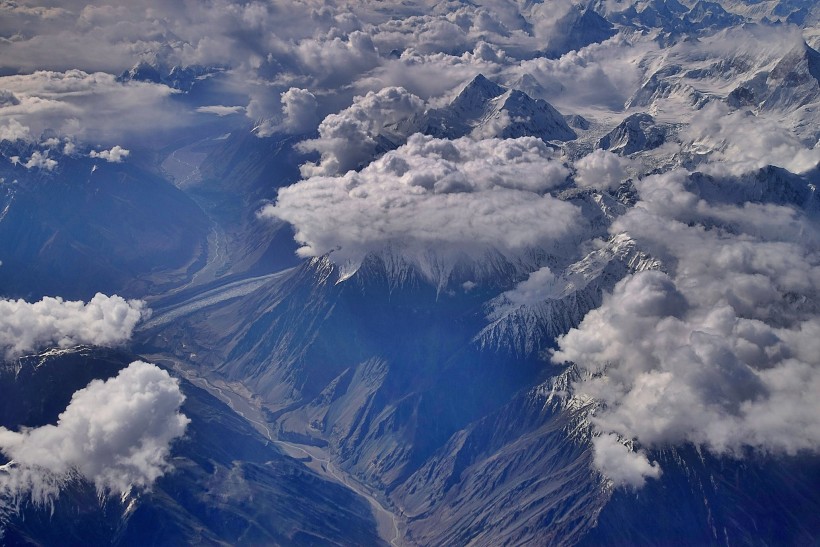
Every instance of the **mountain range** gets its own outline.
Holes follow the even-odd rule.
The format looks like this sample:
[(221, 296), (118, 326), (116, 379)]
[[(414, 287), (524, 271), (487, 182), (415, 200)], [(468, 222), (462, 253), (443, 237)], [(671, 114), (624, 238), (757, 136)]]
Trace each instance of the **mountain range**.
[[(798, 0), (618, 1), (575, 3), (365, 3), (350, 7), (226, 2), (224, 6), (149, 6), (139, 12), (89, 5), (70, 33), (96, 26), (128, 37), (95, 62), (59, 70), (29, 51), (19, 59), (9, 37), (0, 83), (0, 539), (4, 545), (810, 545), (820, 542), (819, 297), (820, 8)], [(15, 41), (77, 14), (70, 10), (17, 13), (13, 17), (38, 18)], [(110, 478), (124, 469), (150, 478), (118, 490)], [(152, 397), (177, 403), (141, 414), (137, 401)], [(121, 447), (132, 425), (150, 447)], [(170, 433), (150, 421), (166, 413), (182, 425)], [(94, 392), (111, 397), (88, 414), (81, 407)], [(87, 442), (73, 461), (72, 442), (98, 433), (105, 442)], [(95, 126), (104, 117), (121, 116), (123, 127)], [(140, 371), (154, 383), (120, 382)], [(137, 30), (146, 12), (157, 27)], [(96, 474), (81, 462), (103, 460)]]

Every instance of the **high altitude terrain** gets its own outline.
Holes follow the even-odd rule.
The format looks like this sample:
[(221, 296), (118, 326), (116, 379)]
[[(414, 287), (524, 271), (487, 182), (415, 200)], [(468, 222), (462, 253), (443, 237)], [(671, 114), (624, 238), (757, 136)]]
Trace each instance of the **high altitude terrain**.
[(820, 309), (820, 200), (820, 8), (809, 0), (636, 1), (250, 2), (88, 4), (31, 0), (0, 5), (0, 434), (0, 543), (11, 545), (91, 544), (466, 545), (806, 545), (820, 541)]

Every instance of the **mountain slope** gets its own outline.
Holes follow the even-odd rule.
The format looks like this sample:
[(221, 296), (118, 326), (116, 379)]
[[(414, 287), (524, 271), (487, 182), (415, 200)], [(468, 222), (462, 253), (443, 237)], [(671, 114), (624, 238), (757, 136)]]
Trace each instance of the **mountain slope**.
[(566, 141), (576, 138), (576, 134), (567, 124), (562, 114), (545, 101), (533, 98), (521, 91), (500, 86), (479, 74), (464, 87), (460, 92), (446, 107), (428, 110), (421, 117), (409, 120), (397, 128), (405, 133), (420, 132), (436, 137), (453, 139), (471, 134), (483, 137), (517, 138), (523, 136), (534, 136), (546, 141)]
[(206, 219), (199, 207), (173, 185), (131, 162), (115, 163), (78, 157), (62, 156), (55, 170), (27, 169), (20, 165), (6, 164), (0, 168), (0, 176), (13, 183), (4, 186), (0, 204), (0, 286), (5, 297), (22, 296), (33, 299), (46, 295), (60, 295), (67, 298), (89, 298), (98, 291), (142, 296), (183, 281), (189, 269), (194, 269), (204, 250), (208, 228)]
[[(98, 497), (93, 486), (80, 479), (70, 482), (52, 508), (33, 506), (24, 502), (18, 511), (0, 512), (0, 528), (5, 528), (4, 545), (66, 544), (79, 545), (261, 544), (278, 545), (381, 545), (368, 504), (343, 486), (330, 482), (283, 454), (233, 410), (203, 390), (182, 379), (181, 386), (186, 399), (181, 410), (191, 419), (185, 437), (172, 445), (173, 470), (158, 480), (151, 491), (131, 494), (120, 499)], [(47, 352), (8, 364), (0, 372), (0, 384), (5, 395), (0, 411), (0, 424), (7, 427), (36, 426), (54, 422), (75, 391), (94, 378), (104, 379), (113, 376), (135, 358), (120, 351), (81, 347), (73, 349)]]

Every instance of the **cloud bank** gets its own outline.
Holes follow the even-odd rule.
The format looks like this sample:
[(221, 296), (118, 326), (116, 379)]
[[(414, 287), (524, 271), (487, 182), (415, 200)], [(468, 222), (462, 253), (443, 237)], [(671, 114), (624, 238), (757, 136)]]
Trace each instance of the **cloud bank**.
[(513, 257), (528, 249), (544, 247), (571, 233), (580, 211), (574, 206), (551, 196), (548, 191), (565, 183), (569, 172), (556, 155), (538, 138), (474, 140), (467, 137), (451, 141), (416, 134), (397, 150), (389, 152), (360, 171), (351, 171), (341, 177), (315, 176), (280, 190), (277, 202), (262, 209), (261, 216), (287, 221), (295, 227), (297, 240), (303, 245), (298, 252), (301, 257), (319, 256), (329, 253), (336, 263), (355, 269), (367, 254), (393, 248), (417, 264), (425, 263), (424, 257), (434, 254), (450, 266), (461, 258), (479, 258), (491, 250)]
[(28, 496), (34, 503), (45, 504), (57, 497), (62, 484), (78, 476), (94, 484), (99, 494), (125, 494), (133, 488), (150, 488), (155, 480), (171, 469), (168, 460), (172, 441), (182, 436), (190, 420), (178, 411), (184, 399), (177, 380), (155, 365), (136, 360), (107, 381), (94, 380), (86, 387), (75, 392), (67, 408), (60, 415), (56, 424), (29, 429), (24, 428), (17, 432), (0, 427), (0, 451), (14, 462), (0, 469), (0, 497), (13, 500)]
[(11, 140), (18, 138), (38, 142), (43, 134), (53, 134), (112, 145), (160, 131), (184, 126), (190, 123), (190, 115), (179, 106), (172, 103), (169, 98), (176, 92), (164, 85), (144, 82), (119, 82), (113, 74), (90, 73), (73, 69), (62, 72), (45, 71), (9, 76), (0, 76), (0, 88), (12, 93), (17, 101), (0, 106), (0, 138)]
[(116, 295), (108, 296), (98, 293), (87, 303), (79, 301), (66, 301), (60, 298), (46, 297), (38, 302), (30, 303), (20, 300), (0, 300), (0, 348), (6, 360), (48, 346), (68, 347), (79, 344), (90, 344), (104, 346), (114, 346), (127, 342), (139, 320), (149, 316), (150, 311), (141, 300), (126, 300)]
[(574, 361), (586, 376), (574, 386), (575, 392), (593, 397), (602, 404), (592, 421), (603, 437), (595, 443), (596, 461), (602, 471), (619, 483), (640, 486), (645, 477), (657, 476), (658, 470), (645, 454), (616, 447), (615, 436), (651, 449), (688, 442), (720, 455), (742, 458), (748, 451), (789, 455), (820, 450), (820, 320), (817, 303), (820, 295), (820, 258), (816, 222), (792, 207), (760, 203), (711, 205), (683, 186), (689, 173), (678, 171), (646, 178), (636, 183), (642, 201), (613, 224), (612, 232), (625, 232), (667, 266), (667, 272), (650, 271), (634, 274), (619, 282), (600, 308), (590, 312), (579, 326), (558, 340), (559, 348), (552, 358), (556, 362)]

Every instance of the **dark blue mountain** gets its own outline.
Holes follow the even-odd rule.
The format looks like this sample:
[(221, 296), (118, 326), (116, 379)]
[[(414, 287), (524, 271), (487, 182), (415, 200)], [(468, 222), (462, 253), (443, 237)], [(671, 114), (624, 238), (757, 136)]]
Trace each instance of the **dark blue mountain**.
[[(18, 510), (0, 516), (3, 545), (254, 545), (381, 545), (368, 503), (345, 487), (322, 478), (282, 452), (221, 401), (183, 379), (180, 386), (186, 398), (181, 411), (191, 419), (184, 437), (172, 446), (173, 470), (159, 479), (150, 491), (129, 494), (122, 498), (99, 498), (93, 486), (78, 478), (65, 487), (52, 507), (38, 507), (24, 501)], [(110, 378), (137, 357), (118, 351), (82, 347), (26, 357), (0, 368), (0, 388), (5, 395), (0, 406), (0, 425), (10, 428), (34, 427), (56, 422), (57, 416), (67, 405), (73, 392), (92, 380)]]

